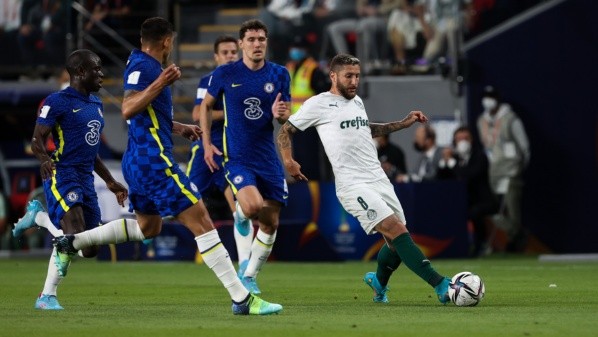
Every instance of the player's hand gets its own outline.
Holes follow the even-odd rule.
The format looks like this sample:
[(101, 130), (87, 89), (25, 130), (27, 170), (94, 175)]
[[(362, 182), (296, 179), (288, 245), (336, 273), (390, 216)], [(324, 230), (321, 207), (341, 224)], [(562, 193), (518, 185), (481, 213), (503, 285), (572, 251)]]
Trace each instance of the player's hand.
[(158, 78), (160, 80), (164, 87), (172, 85), (173, 83), (181, 77), (181, 72), (179, 67), (174, 64), (172, 64), (165, 69), (164, 69)]
[(428, 122), (428, 118), (423, 112), (419, 111), (412, 111), (404, 118), (403, 122), (407, 123), (406, 124), (406, 128), (414, 124), (415, 122), (424, 123)]
[(55, 163), (51, 160), (49, 159), (41, 163), (40, 168), (40, 174), (42, 179), (45, 180), (51, 179), (53, 175), (53, 171), (55, 170)]
[(115, 181), (107, 182), (107, 188), (116, 195), (117, 201), (120, 206), (123, 207), (125, 206), (124, 203), (128, 196), (128, 190), (120, 183), (114, 180)]
[(185, 138), (191, 141), (195, 141), (199, 139), (200, 139), (202, 132), (201, 128), (198, 125), (182, 124), (182, 127), (180, 135)]
[(288, 114), (289, 110), (287, 105), (286, 102), (280, 100), (281, 98), (281, 94), (280, 91), (277, 95), (275, 100), (272, 106), (272, 111), (274, 118), (278, 119), (284, 117)]
[(288, 173), (297, 181), (308, 181), (307, 177), (301, 172), (301, 165), (297, 162), (296, 161), (291, 159), (290, 161), (286, 162), (285, 163), (285, 167)]
[(211, 146), (204, 146), (204, 160), (206, 163), (211, 172), (213, 172), (220, 169), (219, 165), (214, 161), (214, 154), (218, 155), (222, 155), (222, 153), (212, 144), (209, 145)]

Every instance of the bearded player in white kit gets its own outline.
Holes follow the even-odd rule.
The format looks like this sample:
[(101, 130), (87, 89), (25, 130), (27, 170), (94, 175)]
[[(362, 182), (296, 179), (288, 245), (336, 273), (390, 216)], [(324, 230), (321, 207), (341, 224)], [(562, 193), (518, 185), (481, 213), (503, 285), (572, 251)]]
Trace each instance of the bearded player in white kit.
[(277, 136), (277, 142), (286, 170), (296, 180), (308, 180), (300, 170), (301, 166), (292, 157), (292, 134), (312, 126), (316, 128), (334, 172), (337, 197), (346, 211), (357, 218), (367, 234), (381, 233), (387, 242), (378, 253), (378, 267), (376, 272), (365, 273), (364, 280), (374, 291), (373, 301), (387, 303), (388, 279), (402, 262), (411, 270), (434, 288), (440, 302), (444, 304), (449, 303), (448, 288), (450, 279), (436, 272), (429, 261), (413, 241), (407, 229), (404, 212), (391, 184), (381, 167), (373, 138), (409, 127), (416, 122), (425, 123), (429, 119), (420, 111), (411, 111), (403, 120), (386, 123), (370, 123), (362, 99), (356, 94), (360, 76), (360, 61), (356, 57), (345, 54), (339, 54), (332, 59), (329, 74), (332, 84), (330, 91), (311, 97), (301, 107), (282, 127)]

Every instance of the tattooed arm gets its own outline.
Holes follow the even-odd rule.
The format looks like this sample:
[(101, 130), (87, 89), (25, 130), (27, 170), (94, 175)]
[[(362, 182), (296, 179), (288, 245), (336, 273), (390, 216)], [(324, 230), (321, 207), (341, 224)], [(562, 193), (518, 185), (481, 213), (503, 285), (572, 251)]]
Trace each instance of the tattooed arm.
[(300, 170), (301, 166), (292, 157), (292, 142), (291, 137), (298, 129), (288, 122), (288, 121), (284, 124), (283, 124), (277, 136), (277, 142), (280, 153), (283, 160), (283, 163), (287, 171), (295, 180), (299, 181), (303, 180), (305, 181), (309, 180), (303, 175)]
[(370, 123), (370, 127), (372, 135), (372, 137), (377, 137), (388, 134), (392, 132), (407, 128), (414, 124), (416, 122), (424, 123), (428, 121), (428, 118), (420, 111), (411, 111), (403, 120), (399, 121), (392, 122), (386, 123)]

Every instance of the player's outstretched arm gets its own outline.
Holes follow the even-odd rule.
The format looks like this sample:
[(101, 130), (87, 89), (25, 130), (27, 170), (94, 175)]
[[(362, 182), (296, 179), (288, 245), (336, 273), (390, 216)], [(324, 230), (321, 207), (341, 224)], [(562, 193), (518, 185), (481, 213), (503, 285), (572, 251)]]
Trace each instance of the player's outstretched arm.
[(94, 166), (94, 170), (100, 178), (104, 180), (109, 190), (115, 194), (117, 201), (120, 206), (124, 207), (124, 202), (128, 196), (128, 192), (126, 187), (114, 179), (107, 167), (104, 164), (98, 155), (95, 160)]
[(386, 123), (370, 123), (370, 127), (371, 131), (373, 137), (383, 136), (392, 132), (407, 128), (414, 124), (415, 122), (426, 123), (428, 120), (427, 116), (421, 111), (411, 111), (403, 120), (399, 121), (392, 122)]
[(283, 160), (283, 163), (287, 171), (295, 180), (300, 181), (302, 180), (305, 181), (309, 180), (302, 174), (300, 164), (295, 161), (292, 157), (292, 142), (291, 138), (293, 133), (295, 133), (298, 129), (293, 126), (292, 124), (287, 121), (281, 128), (277, 136), (277, 142), (280, 153)]

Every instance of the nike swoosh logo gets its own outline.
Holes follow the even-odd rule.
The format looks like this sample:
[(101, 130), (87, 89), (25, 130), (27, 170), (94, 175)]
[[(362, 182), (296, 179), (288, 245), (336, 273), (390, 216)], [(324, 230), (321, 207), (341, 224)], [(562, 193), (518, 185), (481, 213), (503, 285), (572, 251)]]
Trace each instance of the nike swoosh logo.
[(75, 113), (81, 110), (81, 108), (77, 109), (73, 109), (73, 111), (72, 109), (73, 113)]
[(288, 196), (284, 195), (286, 196), (283, 196), (283, 199), (288, 199)]
[(233, 88), (241, 86), (243, 84), (239, 84), (233, 83), (231, 85)]

